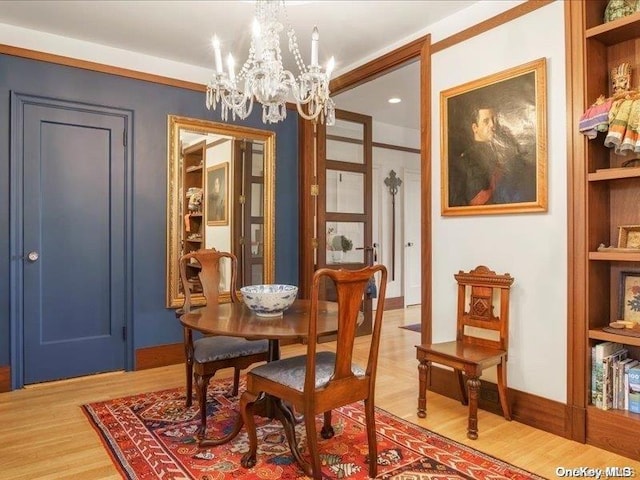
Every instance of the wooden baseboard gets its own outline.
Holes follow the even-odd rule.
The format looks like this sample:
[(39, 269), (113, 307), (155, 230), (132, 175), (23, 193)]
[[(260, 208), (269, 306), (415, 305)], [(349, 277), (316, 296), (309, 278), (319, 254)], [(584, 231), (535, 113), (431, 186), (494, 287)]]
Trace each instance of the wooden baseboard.
[[(565, 404), (528, 393), (509, 388), (508, 393), (513, 419), (521, 423), (567, 438), (571, 438), (570, 426), (568, 422), (569, 416), (569, 407)], [(456, 376), (453, 371), (434, 366), (431, 369), (431, 385), (427, 388), (433, 392), (452, 398), (460, 400), (460, 394)], [(479, 407), (495, 414), (502, 416), (502, 410), (499, 402), (499, 398), (496, 384), (482, 380), (479, 399)]]
[(135, 359), (135, 370), (141, 370), (160, 367), (174, 364), (183, 363), (185, 358), (183, 343), (176, 343), (143, 348), (136, 350)]
[(11, 389), (11, 367), (7, 365), (3, 366), (0, 366), (0, 393), (5, 392), (9, 392)]
[(387, 310), (402, 309), (404, 308), (404, 298), (405, 297), (401, 296), (400, 297), (388, 298), (385, 299), (385, 306), (384, 310), (387, 311)]

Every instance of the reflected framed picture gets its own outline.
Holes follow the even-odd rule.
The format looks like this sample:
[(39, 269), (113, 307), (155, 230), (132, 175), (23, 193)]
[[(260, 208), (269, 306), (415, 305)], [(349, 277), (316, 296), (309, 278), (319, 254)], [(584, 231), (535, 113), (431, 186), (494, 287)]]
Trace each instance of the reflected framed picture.
[(620, 274), (618, 320), (632, 321), (636, 323), (640, 323), (640, 271), (622, 271)]
[(229, 210), (228, 206), (229, 182), (229, 163), (225, 162), (211, 166), (206, 168), (205, 197), (205, 216), (207, 225), (212, 226), (229, 224)]
[(441, 211), (442, 216), (540, 212), (547, 211), (546, 59), (542, 58), (441, 92), (440, 101), (441, 129)]

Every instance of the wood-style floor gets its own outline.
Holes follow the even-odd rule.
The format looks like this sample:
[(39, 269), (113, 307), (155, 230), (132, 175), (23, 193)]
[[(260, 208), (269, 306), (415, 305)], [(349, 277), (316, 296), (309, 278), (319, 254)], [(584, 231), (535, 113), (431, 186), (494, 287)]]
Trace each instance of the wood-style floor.
[[(0, 394), (0, 479), (78, 479), (82, 480), (120, 478), (100, 440), (80, 409), (80, 404), (185, 385), (182, 364), (154, 369), (134, 372), (118, 372), (30, 386), (21, 390)], [(428, 394), (428, 417), (420, 420), (416, 414), (417, 392), (417, 364), (414, 347), (419, 341), (419, 333), (397, 327), (419, 322), (420, 308), (386, 312), (380, 354), (376, 404), (394, 414), (445, 436), (548, 478), (557, 478), (556, 468), (626, 466), (635, 468), (635, 476), (640, 475), (640, 463), (597, 448), (570, 441), (481, 410), (479, 414), (479, 439), (474, 441), (466, 439), (467, 409), (458, 402), (432, 393)], [(300, 344), (283, 347), (283, 356), (300, 353), (303, 348)], [(332, 348), (330, 342), (322, 348)]]

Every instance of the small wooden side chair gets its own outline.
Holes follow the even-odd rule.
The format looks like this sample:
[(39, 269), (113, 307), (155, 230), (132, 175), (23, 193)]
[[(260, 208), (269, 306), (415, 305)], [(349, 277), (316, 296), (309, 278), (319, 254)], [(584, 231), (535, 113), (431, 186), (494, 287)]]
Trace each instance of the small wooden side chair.
[[(206, 336), (194, 340), (192, 329), (184, 327), (184, 338), (186, 379), (186, 406), (192, 406), (192, 382), (195, 378), (197, 399), (199, 403), (201, 419), (200, 432), (201, 444), (215, 445), (217, 440), (206, 440), (206, 403), (208, 382), (219, 369), (234, 367), (233, 396), (238, 394), (240, 371), (249, 367), (254, 363), (268, 360), (268, 340), (249, 340), (226, 336)], [(221, 258), (229, 258), (231, 262), (230, 297), (232, 302), (239, 302), (236, 289), (237, 260), (234, 254), (213, 249), (202, 249), (183, 255), (180, 259), (180, 272), (185, 298), (182, 310), (183, 314), (191, 310), (191, 284), (188, 280), (186, 271), (188, 263), (194, 258), (200, 265), (199, 278), (207, 304), (219, 302), (220, 264)]]
[[(356, 270), (319, 269), (314, 273), (312, 286), (307, 350), (306, 354), (274, 361), (252, 368), (247, 374), (247, 390), (241, 395), (240, 407), (249, 438), (249, 450), (243, 457), (241, 463), (247, 469), (256, 464), (257, 434), (253, 416), (253, 404), (264, 394), (279, 398), (304, 414), (309, 462), (302, 458), (296, 448), (295, 431), (285, 429), (293, 454), (307, 476), (317, 480), (322, 478), (320, 457), (317, 442), (316, 415), (323, 413), (323, 424), (320, 434), (325, 439), (333, 438), (334, 432), (331, 422), (332, 409), (359, 401), (364, 401), (368, 448), (369, 476), (375, 478), (377, 470), (377, 452), (374, 397), (376, 373), (387, 278), (387, 271), (383, 264)], [(317, 330), (320, 281), (325, 275), (335, 282), (338, 307), (338, 321), (336, 347), (335, 353), (327, 351), (317, 352)], [(372, 334), (368, 336), (369, 344), (367, 364), (364, 368), (353, 362), (355, 339), (361, 304), (371, 277), (381, 271), (377, 308), (375, 315)]]
[[(467, 273), (461, 271), (454, 276), (458, 284), (457, 315), (457, 332), (455, 341), (417, 345), (417, 352), (419, 379), (418, 416), (422, 418), (426, 417), (426, 392), (430, 379), (430, 370), (432, 363), (444, 365), (454, 369), (458, 379), (463, 405), (469, 405), (467, 438), (474, 439), (478, 438), (477, 417), (478, 398), (480, 387), (480, 376), (485, 368), (497, 365), (497, 377), (499, 397), (505, 419), (512, 420), (507, 395), (507, 366), (509, 310), (509, 300), (510, 288), (514, 280), (508, 273), (499, 275), (485, 266), (479, 266)], [(494, 314), (494, 299), (499, 297), (499, 317)], [(463, 374), (466, 378), (467, 394)]]

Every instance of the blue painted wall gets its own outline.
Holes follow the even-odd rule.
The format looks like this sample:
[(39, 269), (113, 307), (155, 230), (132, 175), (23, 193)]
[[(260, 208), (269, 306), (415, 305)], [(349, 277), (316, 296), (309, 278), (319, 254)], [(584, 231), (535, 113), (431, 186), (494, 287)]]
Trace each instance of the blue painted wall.
[[(172, 310), (165, 309), (165, 263), (167, 152), (167, 114), (173, 114), (221, 122), (218, 112), (209, 112), (204, 106), (204, 93), (75, 68), (0, 54), (0, 365), (9, 365), (11, 336), (10, 327), (10, 261), (9, 254), (10, 220), (9, 147), (10, 135), (10, 91), (133, 110), (133, 304), (134, 348), (181, 342), (182, 334)], [(289, 112), (286, 120), (275, 125), (264, 125), (261, 120), (261, 108), (255, 108), (252, 117), (237, 124), (276, 131), (276, 216), (275, 227), (276, 261), (275, 282), (298, 284), (298, 169), (297, 114)]]

